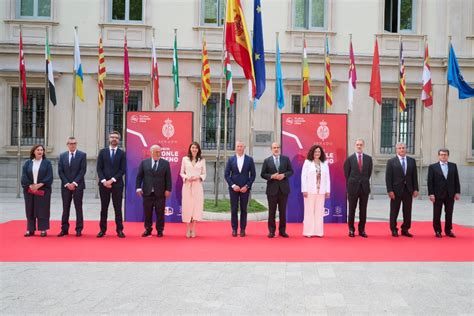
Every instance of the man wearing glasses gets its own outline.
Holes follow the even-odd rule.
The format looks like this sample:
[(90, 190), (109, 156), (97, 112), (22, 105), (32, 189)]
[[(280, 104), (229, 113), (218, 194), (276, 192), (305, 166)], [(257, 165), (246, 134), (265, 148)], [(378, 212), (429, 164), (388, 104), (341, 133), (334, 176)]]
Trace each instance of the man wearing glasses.
[(87, 158), (86, 153), (77, 150), (77, 140), (73, 137), (69, 137), (67, 141), (68, 150), (60, 154), (58, 162), (58, 173), (61, 180), (61, 193), (63, 205), (63, 209), (61, 225), (61, 230), (57, 237), (62, 237), (69, 234), (69, 219), (71, 203), (73, 199), (76, 212), (76, 236), (79, 237), (82, 235), (83, 225), (83, 195), (85, 187), (84, 177), (86, 172), (87, 164)]

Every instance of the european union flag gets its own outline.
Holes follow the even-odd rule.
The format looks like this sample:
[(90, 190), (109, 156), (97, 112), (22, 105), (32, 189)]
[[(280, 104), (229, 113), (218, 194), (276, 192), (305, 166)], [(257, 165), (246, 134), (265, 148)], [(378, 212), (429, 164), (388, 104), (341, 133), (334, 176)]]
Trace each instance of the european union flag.
[(265, 89), (266, 82), (265, 65), (264, 51), (263, 32), (262, 26), (261, 7), (260, 0), (254, 0), (254, 21), (253, 32), (254, 30), (253, 39), (253, 60), (255, 76), (256, 86), (256, 93), (255, 98), (258, 99), (262, 96)]
[(454, 50), (452, 45), (450, 44), (449, 56), (448, 65), (448, 84), (458, 89), (459, 99), (466, 99), (474, 96), (474, 90), (464, 79), (461, 73)]
[(283, 79), (281, 65), (280, 52), (278, 39), (277, 38), (276, 49), (276, 102), (279, 109), (281, 110), (283, 109), (285, 105), (284, 94), (283, 83)]

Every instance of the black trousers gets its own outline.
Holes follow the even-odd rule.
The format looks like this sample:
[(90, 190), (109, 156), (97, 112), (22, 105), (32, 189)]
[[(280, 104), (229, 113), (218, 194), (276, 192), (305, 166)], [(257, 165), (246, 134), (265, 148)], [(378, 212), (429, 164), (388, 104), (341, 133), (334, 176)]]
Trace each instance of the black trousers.
[(283, 194), (282, 192), (278, 192), (278, 194), (272, 195), (267, 195), (268, 207), (269, 207), (268, 228), (270, 233), (275, 233), (276, 229), (276, 222), (275, 222), (277, 207), (279, 211), (279, 233), (286, 233), (286, 210), (288, 198), (288, 194)]
[(436, 199), (433, 205), (433, 227), (436, 232), (442, 232), (441, 225), (441, 218), (443, 204), (445, 211), (445, 232), (447, 233), (452, 230), (452, 220), (453, 216), (454, 202), (455, 202), (453, 197), (447, 197), (443, 199)]
[(349, 194), (348, 197), (349, 210), (348, 223), (349, 230), (353, 232), (355, 231), (355, 224), (354, 226), (355, 219), (355, 215), (358, 202), (359, 204), (359, 215), (358, 232), (365, 232), (365, 227), (367, 215), (367, 206), (368, 202), (369, 194), (365, 193), (360, 186), (358, 192), (355, 194)]
[(76, 214), (76, 225), (75, 229), (77, 232), (81, 232), (83, 228), (83, 198), (84, 190), (79, 190), (77, 189), (72, 191), (68, 189), (63, 187), (61, 190), (62, 201), (63, 205), (63, 209), (61, 225), (61, 231), (67, 232), (69, 229), (69, 218), (70, 214), (71, 202), (74, 201), (74, 203)]
[(39, 196), (28, 193), (26, 189), (24, 191), (25, 208), (25, 212), (27, 220), (27, 229), (29, 232), (33, 232), (37, 229), (41, 231), (47, 231), (50, 227), (50, 214), (51, 190), (44, 190), (45, 193), (44, 196)]
[(238, 209), (240, 203), (240, 229), (245, 231), (247, 223), (247, 208), (250, 194), (250, 190), (245, 193), (236, 192), (229, 188), (230, 201), (231, 207), (231, 225), (233, 230), (237, 230), (239, 225), (238, 218)]
[(395, 195), (395, 199), (390, 199), (390, 227), (391, 231), (397, 230), (397, 220), (400, 208), (401, 203), (403, 203), (402, 211), (403, 213), (403, 223), (401, 226), (401, 231), (408, 231), (411, 226), (411, 222), (412, 204), (413, 198), (412, 193), (405, 188), (402, 195), (400, 196)]
[(99, 193), (101, 201), (100, 224), (100, 230), (105, 233), (107, 229), (107, 225), (108, 209), (110, 203), (110, 199), (112, 199), (115, 215), (116, 231), (118, 232), (123, 230), (122, 202), (123, 194), (123, 187), (112, 187), (111, 189), (105, 188), (101, 183), (99, 186)]
[(164, 214), (165, 206), (166, 199), (164, 195), (162, 196), (158, 196), (152, 193), (147, 196), (143, 195), (143, 206), (145, 219), (144, 224), (145, 229), (150, 232), (152, 231), (153, 217), (153, 210), (156, 214), (156, 230), (159, 232), (163, 232), (165, 224), (165, 218)]

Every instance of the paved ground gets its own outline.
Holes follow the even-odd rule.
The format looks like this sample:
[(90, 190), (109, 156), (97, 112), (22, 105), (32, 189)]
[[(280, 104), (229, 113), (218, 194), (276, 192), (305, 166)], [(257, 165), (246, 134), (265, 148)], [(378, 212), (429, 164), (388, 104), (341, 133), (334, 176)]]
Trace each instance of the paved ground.
[[(135, 314), (211, 314), (260, 315), (281, 314), (351, 315), (474, 315), (474, 266), (473, 262), (457, 263), (405, 263), (401, 262), (385, 263), (138, 263), (92, 263), (0, 263), (0, 314)], [(0, 195), (0, 222), (24, 218), (23, 201), (10, 194)], [(469, 196), (455, 205), (454, 223), (474, 227), (473, 205)], [(383, 196), (377, 196), (369, 202), (369, 220), (374, 221), (388, 220), (388, 200)], [(415, 200), (413, 220), (431, 220), (431, 208), (429, 200)], [(99, 201), (92, 197), (85, 200), (86, 220), (97, 220), (99, 215)], [(60, 219), (61, 199), (54, 199), (52, 205), (52, 219)], [(265, 196), (256, 196), (260, 201), (265, 202)]]

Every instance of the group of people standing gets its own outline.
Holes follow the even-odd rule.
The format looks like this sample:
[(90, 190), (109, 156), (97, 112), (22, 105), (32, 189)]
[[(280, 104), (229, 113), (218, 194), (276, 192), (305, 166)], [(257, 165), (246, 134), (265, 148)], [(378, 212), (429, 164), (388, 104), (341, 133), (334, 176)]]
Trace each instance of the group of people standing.
[[(33, 236), (36, 230), (41, 231), (40, 236), (45, 237), (49, 228), (51, 192), (53, 177), (52, 163), (46, 158), (45, 148), (41, 145), (34, 145), (30, 151), (30, 158), (23, 166), (21, 181), (24, 193), (27, 228), (25, 237)], [(157, 237), (163, 237), (165, 222), (165, 204), (172, 191), (172, 181), (170, 163), (161, 157), (161, 146), (153, 145), (150, 149), (150, 156), (140, 163), (136, 179), (136, 194), (143, 198), (144, 222), (145, 230), (141, 237), (152, 236), (153, 216), (155, 212)], [(108, 209), (111, 199), (115, 214), (116, 233), (119, 238), (124, 238), (122, 208), (124, 184), (123, 178), (126, 168), (126, 154), (119, 146), (120, 133), (114, 131), (109, 134), (109, 145), (99, 152), (96, 165), (101, 205), (98, 239), (106, 236)], [(301, 190), (304, 202), (303, 236), (310, 237), (324, 235), (324, 205), (331, 192), (330, 168), (323, 147), (319, 145), (313, 145), (308, 152), (301, 171)], [(402, 203), (403, 217), (401, 235), (410, 237), (412, 201), (419, 193), (416, 163), (414, 159), (407, 156), (405, 144), (399, 142), (396, 146), (396, 156), (388, 161), (386, 167), (386, 185), (390, 203), (390, 229), (393, 237), (398, 237), (397, 219)], [(62, 237), (69, 234), (69, 222), (70, 208), (73, 200), (76, 211), (76, 236), (80, 238), (84, 226), (82, 205), (87, 164), (87, 154), (77, 149), (77, 140), (70, 136), (67, 141), (68, 150), (59, 156), (58, 173), (61, 180), (61, 195), (63, 203), (61, 230), (57, 236)], [(290, 186), (289, 179), (294, 172), (290, 159), (281, 154), (279, 144), (274, 142), (271, 146), (272, 155), (264, 160), (260, 176), (267, 181), (266, 192), (268, 203), (268, 238), (273, 238), (277, 235), (276, 214), (279, 211), (278, 236), (285, 238), (289, 237), (286, 231), (286, 211)], [(460, 183), (456, 164), (448, 162), (449, 150), (441, 148), (438, 152), (439, 162), (430, 165), (428, 175), (428, 193), (433, 206), (433, 226), (436, 237), (442, 238), (441, 216), (443, 204), (445, 209), (445, 235), (455, 237), (452, 227), (454, 201), (460, 199)], [(228, 159), (224, 174), (230, 195), (232, 237), (246, 237), (247, 210), (251, 189), (256, 177), (256, 170), (253, 158), (245, 154), (245, 143), (236, 141), (235, 155)], [(372, 158), (364, 152), (364, 140), (357, 139), (354, 146), (355, 152), (344, 161), (344, 169), (347, 188), (349, 237), (355, 237), (355, 214), (359, 204), (358, 235), (367, 239), (366, 227), (367, 209), (373, 165)], [(206, 180), (206, 163), (198, 143), (193, 141), (189, 146), (187, 155), (182, 159), (180, 173), (183, 182), (182, 193), (182, 220), (186, 225), (186, 238), (196, 238), (196, 223), (202, 219), (204, 204), (204, 191), (202, 182)]]

